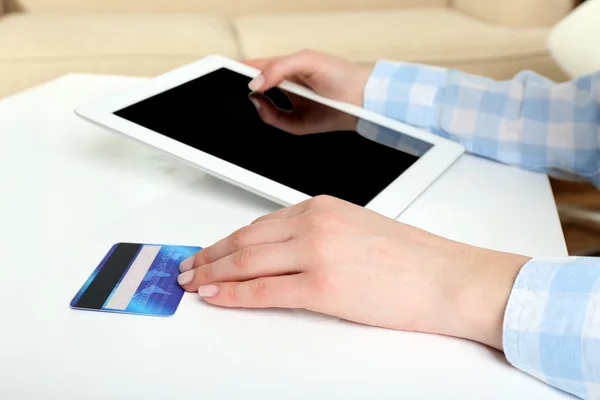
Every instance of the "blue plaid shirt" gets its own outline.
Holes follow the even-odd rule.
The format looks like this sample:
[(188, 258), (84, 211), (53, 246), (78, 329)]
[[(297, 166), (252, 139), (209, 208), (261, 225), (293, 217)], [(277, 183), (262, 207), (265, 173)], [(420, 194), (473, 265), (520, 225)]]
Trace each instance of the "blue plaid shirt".
[[(399, 62), (378, 62), (365, 88), (364, 108), (461, 143), (470, 152), (486, 158), (563, 178), (586, 180), (600, 187), (600, 72), (583, 76), (564, 83), (556, 83), (529, 71), (519, 73), (512, 80), (498, 81), (450, 69)], [(534, 258), (521, 269), (514, 284), (505, 312), (503, 331), (503, 349), (507, 359), (515, 367), (555, 387), (584, 399), (600, 399), (600, 259), (588, 257), (565, 257), (561, 258)], [(389, 131), (371, 132), (366, 135), (391, 146)]]

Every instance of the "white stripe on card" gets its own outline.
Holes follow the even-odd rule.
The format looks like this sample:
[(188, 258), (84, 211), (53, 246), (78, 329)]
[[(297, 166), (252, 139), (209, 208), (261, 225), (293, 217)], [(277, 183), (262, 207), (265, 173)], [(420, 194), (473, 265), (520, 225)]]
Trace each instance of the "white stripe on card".
[(154, 246), (144, 245), (140, 250), (137, 256), (134, 260), (126, 274), (104, 308), (116, 310), (125, 310), (143, 279), (147, 273), (158, 254), (162, 246)]

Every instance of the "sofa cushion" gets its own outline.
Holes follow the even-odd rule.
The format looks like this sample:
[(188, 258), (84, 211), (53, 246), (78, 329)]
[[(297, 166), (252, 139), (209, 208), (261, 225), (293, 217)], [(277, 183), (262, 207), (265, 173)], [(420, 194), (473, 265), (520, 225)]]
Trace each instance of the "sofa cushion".
[(448, 4), (449, 0), (304, 0), (300, 1), (282, 0), (154, 0), (18, 0), (19, 9), (32, 13), (163, 13), (208, 13), (212, 15), (225, 16), (242, 15), (259, 12), (306, 12), (319, 11), (377, 9), (395, 7), (415, 7), (444, 6)]
[(303, 0), (299, 1), (263, 0), (235, 0), (235, 9), (236, 15), (240, 15), (260, 13), (294, 12), (337, 11), (352, 11), (376, 9), (404, 8), (419, 7), (445, 6), (450, 2), (447, 0), (348, 0)]
[(575, 4), (574, 0), (475, 0), (453, 0), (453, 7), (477, 18), (479, 18), (487, 22), (514, 27), (527, 27), (542, 26), (549, 27), (553, 25), (570, 12)]
[(162, 14), (169, 13), (209, 13), (216, 16), (227, 17), (232, 16), (235, 6), (235, 0), (220, 0), (216, 1), (198, 0), (18, 0), (10, 2), (13, 10), (31, 13), (48, 13), (71, 14), (98, 13), (121, 14), (158, 13)]
[(279, 14), (249, 16), (236, 19), (234, 23), (237, 30), (243, 56), (251, 58), (285, 54), (305, 48), (311, 48), (339, 55), (357, 62), (371, 63), (379, 59), (404, 60), (444, 65), (448, 63), (489, 60), (510, 57), (546, 55), (545, 40), (548, 32), (547, 28), (523, 29), (514, 29), (482, 22), (450, 8), (424, 8), (420, 9), (404, 9), (347, 13)]
[(48, 58), (43, 60), (23, 59), (8, 62), (0, 59), (0, 100), (5, 97), (71, 73), (86, 73), (124, 75), (129, 75), (147, 77), (155, 76), (194, 61), (196, 57), (166, 57), (147, 55), (149, 56), (90, 58)]
[(197, 15), (175, 15), (153, 16), (133, 15), (111, 16), (87, 15), (69, 16), (26, 14), (10, 14), (0, 19), (0, 98), (13, 93), (72, 72), (149, 76), (154, 76), (191, 62), (211, 53), (216, 53), (231, 57), (238, 57), (237, 47), (231, 27), (224, 20)]
[(80, 15), (75, 16), (28, 14), (8, 14), (0, 20), (0, 62), (65, 58), (88, 58), (97, 59), (146, 57), (150, 55), (164, 57), (201, 57), (211, 53), (217, 53), (231, 57), (237, 56), (237, 45), (232, 31), (228, 23), (218, 18), (199, 15)]

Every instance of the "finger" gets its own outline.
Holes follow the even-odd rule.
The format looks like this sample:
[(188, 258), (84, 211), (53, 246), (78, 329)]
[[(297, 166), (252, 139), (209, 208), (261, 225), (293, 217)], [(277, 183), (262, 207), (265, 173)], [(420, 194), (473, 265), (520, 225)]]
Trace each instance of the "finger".
[(207, 264), (183, 273), (178, 276), (178, 283), (187, 291), (197, 291), (200, 286), (206, 285), (218, 282), (238, 282), (263, 277), (300, 273), (299, 266), (300, 253), (296, 247), (296, 243), (292, 241), (283, 243), (267, 244), (245, 247), (212, 263)]
[(289, 240), (294, 237), (295, 227), (293, 222), (282, 220), (274, 220), (259, 224), (252, 224), (241, 228), (210, 246), (205, 248), (180, 263), (180, 272), (185, 272), (197, 267), (214, 262), (245, 247), (261, 244), (283, 242)]
[(299, 117), (298, 114), (287, 112), (280, 110), (269, 100), (263, 96), (251, 95), (249, 98), (256, 108), (261, 120), (267, 124), (289, 133), (297, 135), (312, 133)]
[(243, 282), (229, 282), (206, 286), (199, 288), (198, 293), (208, 302), (215, 305), (226, 307), (263, 308), (305, 308), (309, 298), (309, 290), (308, 280), (305, 274), (297, 274), (275, 277), (265, 277)]
[(316, 58), (312, 52), (308, 51), (301, 51), (294, 54), (277, 58), (268, 63), (262, 70), (262, 74), (251, 81), (249, 85), (250, 89), (261, 93), (278, 85), (287, 79), (290, 80), (298, 79), (303, 80), (318, 72), (319, 65)]
[[(264, 106), (271, 106), (274, 110), (290, 114), (294, 117), (301, 119), (299, 116), (302, 115), (302, 111), (314, 105), (314, 103), (306, 98), (287, 91), (281, 91), (287, 97), (290, 102), (292, 106), (292, 110), (283, 109), (279, 108), (270, 97), (266, 94), (255, 92), (249, 93), (249, 99), (253, 102), (257, 108)], [(258, 100), (259, 104), (257, 105), (253, 100)]]
[(312, 105), (315, 103), (313, 101), (308, 99), (305, 97), (297, 95), (294, 93), (287, 91), (283, 91), (284, 93), (288, 98), (292, 104), (294, 108), (301, 108)]

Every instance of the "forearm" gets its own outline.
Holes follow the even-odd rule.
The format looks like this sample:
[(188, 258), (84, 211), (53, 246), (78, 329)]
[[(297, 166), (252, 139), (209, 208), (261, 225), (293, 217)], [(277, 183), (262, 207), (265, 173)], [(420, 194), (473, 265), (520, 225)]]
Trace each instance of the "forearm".
[(600, 101), (600, 73), (585, 76), (563, 84), (557, 84), (531, 72), (524, 72), (507, 81), (498, 81), (453, 70), (407, 63), (378, 62), (365, 87), (364, 98), (364, 107), (368, 109), (461, 143), (470, 152), (494, 160), (557, 176), (577, 177), (588, 180), (600, 186), (600, 157), (598, 131), (600, 120), (598, 105)]

